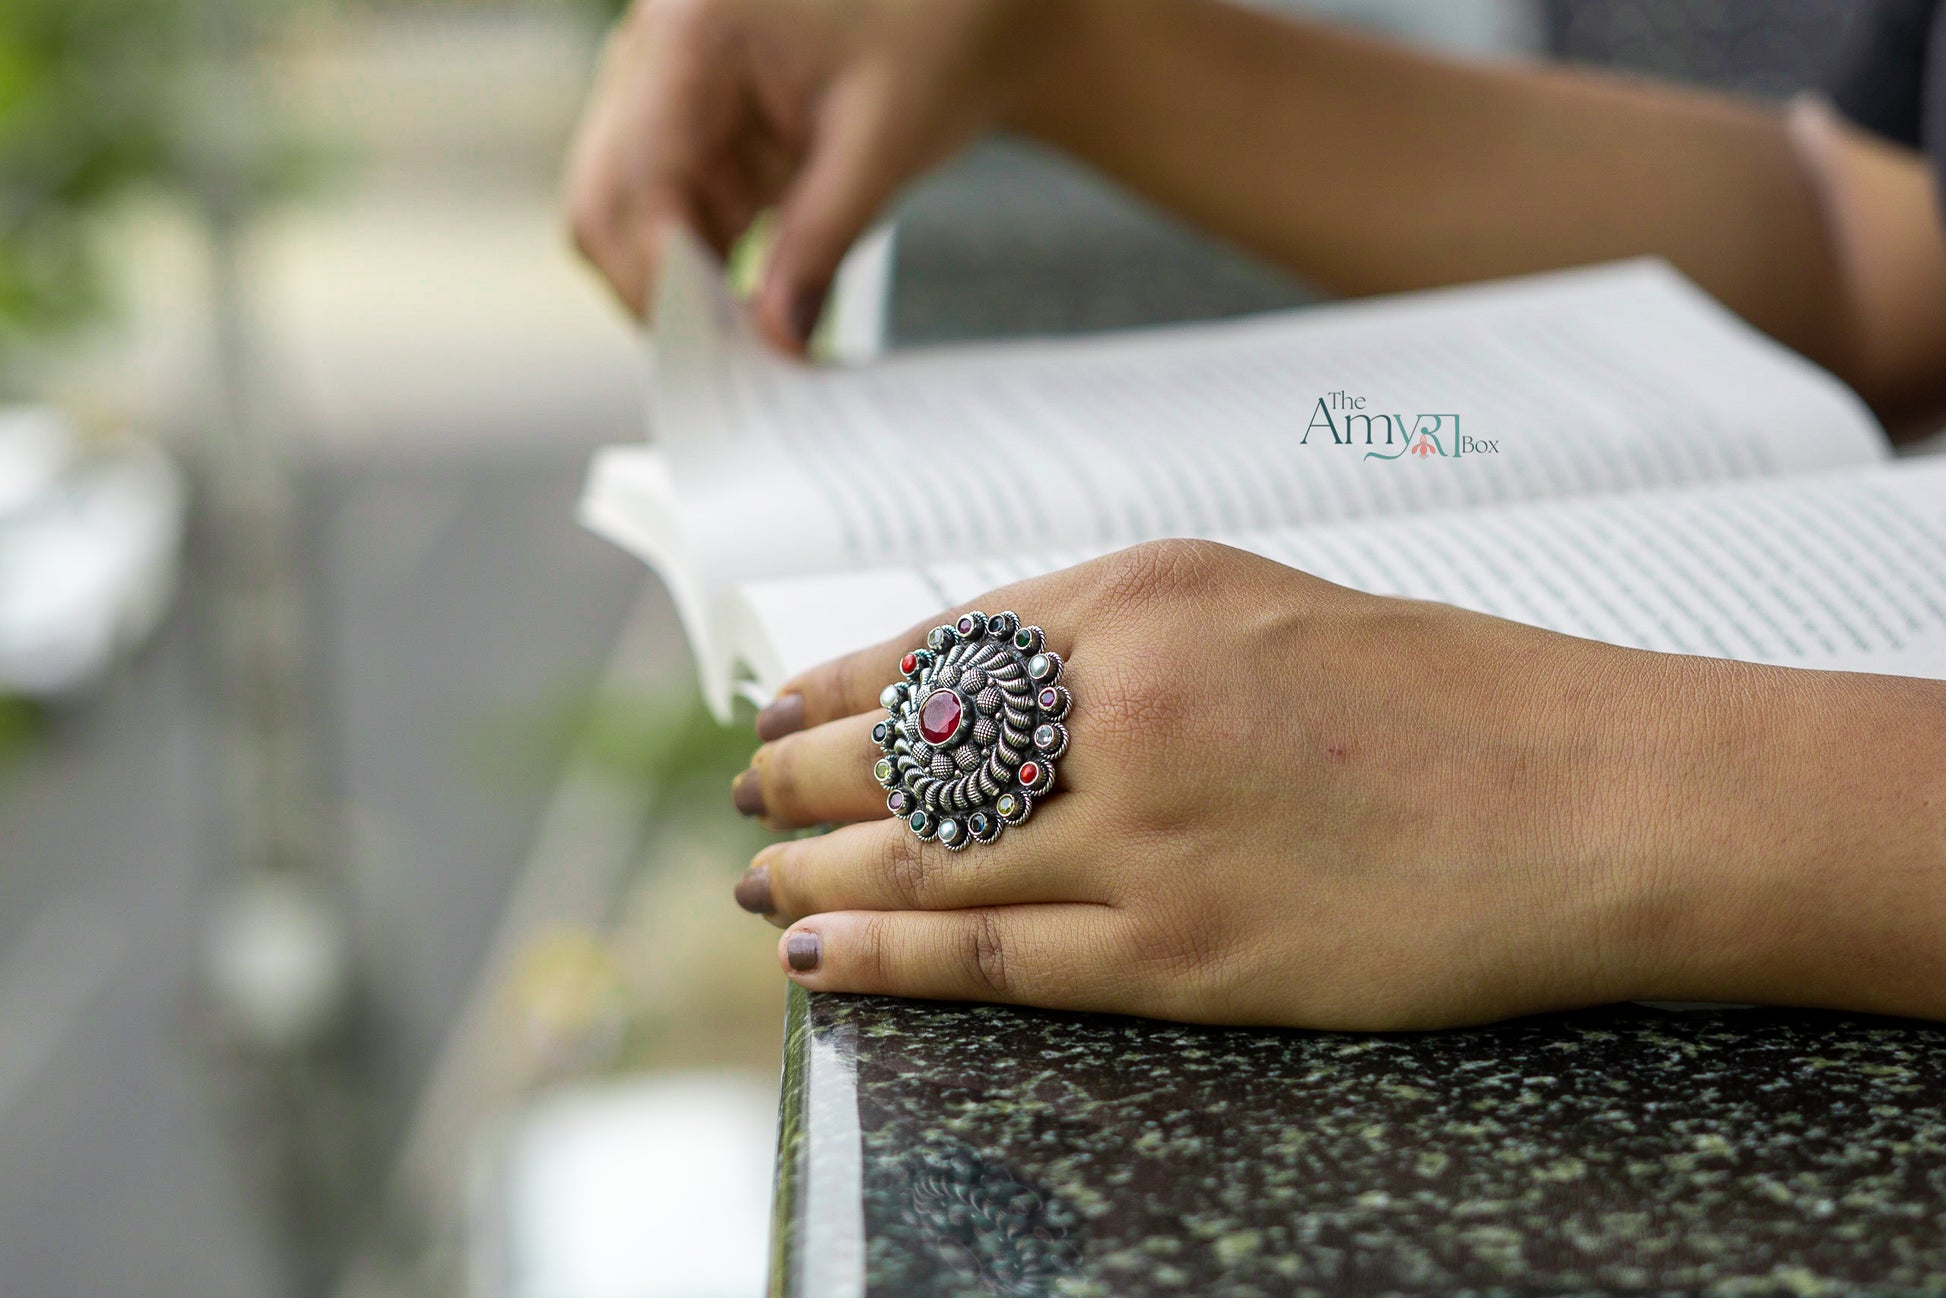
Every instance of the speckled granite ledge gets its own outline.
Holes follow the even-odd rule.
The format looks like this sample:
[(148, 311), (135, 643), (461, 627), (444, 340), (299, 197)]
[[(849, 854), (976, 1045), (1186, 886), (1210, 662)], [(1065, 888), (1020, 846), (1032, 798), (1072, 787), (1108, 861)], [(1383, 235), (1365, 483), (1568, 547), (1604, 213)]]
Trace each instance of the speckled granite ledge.
[(1713, 1292), (1726, 1294), (1946, 1290), (1946, 1030), (1912, 1022), (1766, 1010), (1675, 1013), (1629, 1006), (1457, 1032), (1385, 1036), (1196, 1029), (1134, 1020), (792, 993), (773, 1292), (780, 1295), (1033, 1295)]

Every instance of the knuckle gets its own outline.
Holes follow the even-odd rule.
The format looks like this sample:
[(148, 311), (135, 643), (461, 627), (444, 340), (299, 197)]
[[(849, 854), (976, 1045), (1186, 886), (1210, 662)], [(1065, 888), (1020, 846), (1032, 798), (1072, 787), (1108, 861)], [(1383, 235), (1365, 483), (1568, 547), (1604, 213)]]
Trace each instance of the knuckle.
[(1009, 951), (1002, 924), (996, 912), (989, 908), (972, 912), (965, 940), (965, 957), (968, 975), (972, 985), (996, 999), (1006, 999), (1010, 992)]
[(1087, 672), (1086, 689), (1076, 688), (1077, 723), (1119, 743), (1133, 760), (1172, 753), (1187, 729), (1208, 723), (1206, 666), (1183, 653), (1183, 634), (1228, 598), (1223, 588), (1236, 573), (1237, 552), (1216, 543), (1173, 538), (1133, 547), (1106, 558), (1092, 581), (1090, 622), (1096, 627), (1144, 632), (1118, 636), (1112, 654), (1093, 656), (1075, 670)]
[(796, 916), (812, 913), (813, 889), (806, 877), (805, 854), (801, 846), (793, 841), (769, 848), (756, 862), (767, 868), (772, 902), (776, 914)]
[(792, 814), (801, 802), (801, 772), (795, 743), (787, 738), (769, 746), (767, 753), (761, 754), (758, 766), (761, 777), (765, 810), (771, 816)]
[(880, 695), (886, 685), (897, 677), (896, 671), (884, 662), (885, 654), (874, 650), (850, 655), (832, 661), (807, 681), (806, 698), (826, 721), (877, 710)]
[(1206, 981), (1220, 972), (1230, 946), (1225, 921), (1212, 908), (1180, 903), (1174, 898), (1167, 903), (1148, 908), (1131, 919), (1127, 936), (1130, 959), (1167, 985)]
[(1122, 550), (1104, 560), (1104, 573), (1095, 593), (1105, 612), (1122, 614), (1204, 585), (1228, 548), (1214, 542), (1182, 538), (1172, 538), (1148, 542)]
[(830, 696), (823, 701), (833, 716), (842, 715), (854, 710), (850, 705), (856, 700), (861, 686), (859, 665), (854, 657), (846, 657), (838, 660), (830, 666), (826, 679)]
[(881, 872), (892, 898), (902, 910), (928, 910), (937, 896), (937, 878), (924, 844), (910, 833), (896, 832), (887, 836), (880, 863)]
[(878, 988), (894, 987), (896, 971), (893, 950), (894, 944), (889, 920), (882, 916), (873, 916), (865, 919), (856, 929), (850, 954), (856, 976), (863, 986)]

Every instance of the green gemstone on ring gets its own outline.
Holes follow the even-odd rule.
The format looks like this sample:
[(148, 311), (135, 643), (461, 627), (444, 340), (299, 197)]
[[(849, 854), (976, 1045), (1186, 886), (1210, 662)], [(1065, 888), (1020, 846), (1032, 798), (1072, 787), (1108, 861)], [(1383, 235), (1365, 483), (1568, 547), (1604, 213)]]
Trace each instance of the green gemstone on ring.
[(1028, 628), (1022, 628), (1014, 634), (1014, 643), (1016, 647), (1024, 651), (1033, 648), (1033, 634)]
[(893, 765), (889, 759), (879, 759), (874, 768), (875, 778), (882, 784), (889, 782), (893, 775)]
[(1001, 796), (997, 801), (996, 810), (1004, 818), (1009, 818), (1016, 814), (1020, 805), (1018, 798), (1014, 794), (1008, 793)]

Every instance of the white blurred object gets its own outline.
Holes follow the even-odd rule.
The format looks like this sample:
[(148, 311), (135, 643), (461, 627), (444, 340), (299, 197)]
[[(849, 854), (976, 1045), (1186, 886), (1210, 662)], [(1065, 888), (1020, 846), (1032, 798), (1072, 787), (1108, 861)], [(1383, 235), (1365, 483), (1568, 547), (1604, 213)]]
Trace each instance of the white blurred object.
[(185, 509), (183, 482), (171, 462), (155, 446), (139, 444), (98, 452), (84, 450), (59, 415), (39, 408), (0, 409), (0, 692), (48, 700), (79, 694), (103, 678), (121, 655), (143, 643), (160, 623), (176, 588)]
[(695, 1072), (564, 1090), (544, 1099), (517, 1123), (471, 1230), (472, 1298), (749, 1298), (766, 1290), (777, 1096), (774, 1085), (741, 1073)]
[(74, 453), (73, 437), (66, 423), (55, 411), (42, 407), (0, 407), (0, 523), (46, 495), (68, 466)]
[(293, 1052), (316, 1043), (337, 1023), (348, 996), (350, 965), (343, 932), (327, 902), (298, 880), (263, 873), (234, 884), (214, 911), (204, 950), (204, 973), (211, 996), (231, 1027), (250, 1044), (269, 1052)]

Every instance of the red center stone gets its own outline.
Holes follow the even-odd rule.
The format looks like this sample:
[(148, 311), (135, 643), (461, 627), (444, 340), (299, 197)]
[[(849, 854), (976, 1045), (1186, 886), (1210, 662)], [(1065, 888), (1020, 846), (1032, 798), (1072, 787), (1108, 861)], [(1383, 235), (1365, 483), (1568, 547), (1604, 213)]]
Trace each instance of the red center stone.
[(921, 735), (927, 743), (937, 746), (949, 741), (957, 732), (961, 722), (963, 708), (959, 697), (950, 690), (939, 690), (927, 697), (920, 709), (918, 718)]

